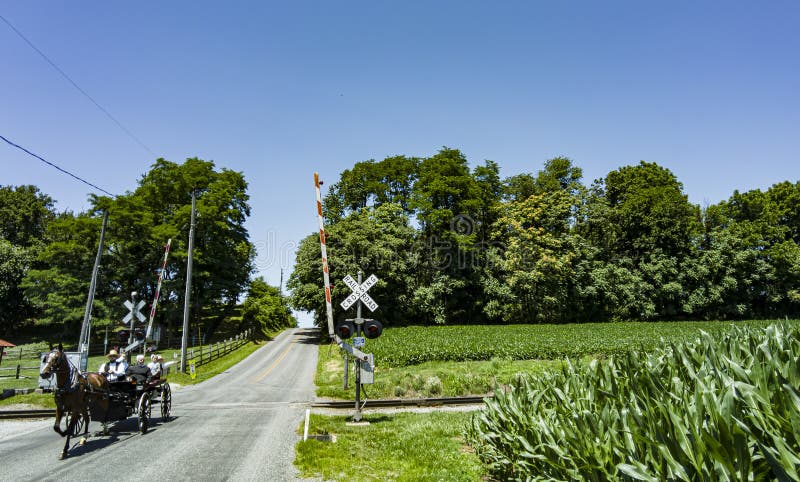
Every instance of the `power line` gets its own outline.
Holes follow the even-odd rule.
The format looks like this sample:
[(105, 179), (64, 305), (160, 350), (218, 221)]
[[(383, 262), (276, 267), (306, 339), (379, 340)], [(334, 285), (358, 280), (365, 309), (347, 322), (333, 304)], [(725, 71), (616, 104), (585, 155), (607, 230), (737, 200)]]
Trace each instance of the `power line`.
[(110, 196), (115, 197), (115, 195), (107, 191), (64, 169), (49, 161), (21, 146), (15, 143), (0, 135), (0, 139), (1, 139), (10, 145), (17, 148), (34, 157), (81, 182), (90, 186), (95, 189), (104, 193)]
[(2, 15), (0, 15), (0, 18), (22, 39), (59, 73), (81, 93), (87, 98), (110, 119), (122, 130), (138, 144), (152, 155), (156, 154), (140, 140), (130, 131), (124, 126), (108, 111), (79, 86), (60, 68), (51, 60)]

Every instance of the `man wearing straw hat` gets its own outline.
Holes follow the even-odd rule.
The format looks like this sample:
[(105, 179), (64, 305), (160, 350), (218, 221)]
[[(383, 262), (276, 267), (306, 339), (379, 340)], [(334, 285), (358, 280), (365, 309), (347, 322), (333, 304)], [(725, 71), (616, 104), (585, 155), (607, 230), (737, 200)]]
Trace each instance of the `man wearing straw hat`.
[(110, 382), (115, 381), (119, 378), (124, 378), (127, 365), (124, 358), (121, 359), (117, 350), (112, 349), (107, 356), (109, 360), (108, 362), (101, 365), (99, 372), (105, 375)]

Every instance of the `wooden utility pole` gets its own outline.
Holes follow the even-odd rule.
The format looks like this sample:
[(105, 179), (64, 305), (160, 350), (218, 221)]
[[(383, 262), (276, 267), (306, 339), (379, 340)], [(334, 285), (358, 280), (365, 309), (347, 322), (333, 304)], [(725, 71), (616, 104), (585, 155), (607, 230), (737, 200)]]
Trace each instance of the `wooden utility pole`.
[(189, 243), (188, 249), (187, 270), (184, 311), (183, 318), (182, 342), (181, 349), (181, 358), (180, 371), (185, 373), (186, 369), (186, 354), (188, 338), (189, 324), (190, 301), (192, 270), (195, 223), (196, 207), (196, 192), (192, 191), (192, 206), (190, 222)]

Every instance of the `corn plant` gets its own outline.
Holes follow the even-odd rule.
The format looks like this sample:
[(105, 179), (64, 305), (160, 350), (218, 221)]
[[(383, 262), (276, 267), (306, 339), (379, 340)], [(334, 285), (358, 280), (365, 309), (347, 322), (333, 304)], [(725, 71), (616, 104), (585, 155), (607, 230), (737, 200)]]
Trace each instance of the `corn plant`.
[(499, 390), (467, 427), (467, 436), (494, 477), (503, 480), (675, 480), (708, 481), (800, 480), (800, 331), (790, 324), (778, 324), (763, 328), (737, 328), (725, 334), (712, 335), (703, 331), (695, 341), (667, 344), (649, 353), (633, 351), (604, 360), (577, 364), (567, 363), (561, 371), (546, 372), (536, 377), (521, 377), (507, 390)]

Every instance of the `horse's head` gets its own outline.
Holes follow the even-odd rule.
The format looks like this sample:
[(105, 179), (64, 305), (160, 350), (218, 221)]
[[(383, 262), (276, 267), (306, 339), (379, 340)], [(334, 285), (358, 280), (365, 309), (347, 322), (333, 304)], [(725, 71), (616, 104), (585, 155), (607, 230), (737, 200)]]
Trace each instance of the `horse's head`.
[(52, 373), (61, 371), (65, 366), (65, 357), (62, 344), (59, 344), (57, 348), (50, 347), (50, 351), (44, 358), (45, 365), (40, 374), (41, 378), (45, 379), (49, 379)]

